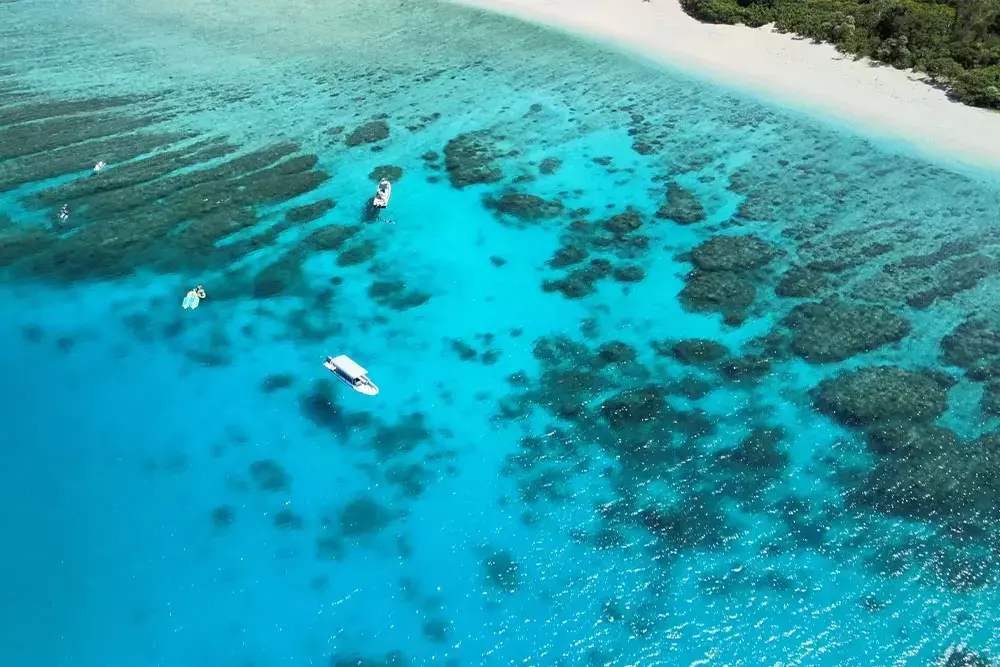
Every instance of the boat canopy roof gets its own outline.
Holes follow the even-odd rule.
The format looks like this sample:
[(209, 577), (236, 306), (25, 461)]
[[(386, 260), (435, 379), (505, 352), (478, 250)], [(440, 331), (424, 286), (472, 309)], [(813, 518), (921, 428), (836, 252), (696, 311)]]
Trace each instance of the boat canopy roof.
[(367, 375), (367, 370), (362, 367), (345, 355), (340, 355), (331, 359), (332, 365), (337, 369), (353, 380)]

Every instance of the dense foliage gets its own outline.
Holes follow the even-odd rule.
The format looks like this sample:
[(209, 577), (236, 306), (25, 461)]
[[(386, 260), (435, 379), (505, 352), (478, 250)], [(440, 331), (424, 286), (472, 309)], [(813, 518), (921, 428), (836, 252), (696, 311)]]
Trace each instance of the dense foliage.
[(756, 27), (772, 23), (780, 30), (835, 44), (842, 52), (863, 56), (900, 68), (913, 68), (927, 74), (934, 83), (946, 87), (956, 99), (971, 105), (1000, 109), (1000, 0), (681, 0), (684, 11), (701, 21), (731, 24), (741, 23)]

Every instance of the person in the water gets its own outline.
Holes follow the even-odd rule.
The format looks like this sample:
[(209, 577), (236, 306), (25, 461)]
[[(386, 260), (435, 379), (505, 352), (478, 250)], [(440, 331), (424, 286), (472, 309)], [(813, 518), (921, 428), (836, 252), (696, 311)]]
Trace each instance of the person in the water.
[(193, 289), (189, 290), (182, 303), (182, 308), (187, 309), (195, 309), (200, 305), (200, 300), (206, 298), (206, 292), (200, 284)]

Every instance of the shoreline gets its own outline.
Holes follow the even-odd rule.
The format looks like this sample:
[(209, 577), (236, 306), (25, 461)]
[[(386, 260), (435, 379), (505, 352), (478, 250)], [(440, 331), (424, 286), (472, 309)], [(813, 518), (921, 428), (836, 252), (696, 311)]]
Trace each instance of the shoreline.
[(702, 23), (684, 13), (676, 0), (451, 0), (459, 5), (499, 13), (595, 40), (636, 56), (703, 76), (760, 99), (781, 104), (840, 123), (861, 134), (898, 143), (928, 157), (948, 160), (964, 165), (1000, 173), (1000, 113), (969, 106), (950, 100), (944, 91), (922, 82), (920, 74), (877, 65), (842, 54), (829, 44), (817, 44), (794, 35), (775, 32), (770, 25), (759, 28)]

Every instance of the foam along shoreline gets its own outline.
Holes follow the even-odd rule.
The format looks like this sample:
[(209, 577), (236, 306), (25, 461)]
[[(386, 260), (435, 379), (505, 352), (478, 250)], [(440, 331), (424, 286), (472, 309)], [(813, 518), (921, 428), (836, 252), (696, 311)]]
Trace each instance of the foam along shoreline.
[(864, 133), (907, 144), (922, 153), (1000, 172), (1000, 114), (951, 101), (944, 92), (922, 82), (918, 74), (854, 60), (831, 46), (774, 31), (770, 26), (754, 29), (743, 26), (703, 24), (685, 14), (676, 0), (452, 0), (460, 4), (496, 12), (586, 36), (655, 61), (703, 74), (726, 85), (842, 122)]

